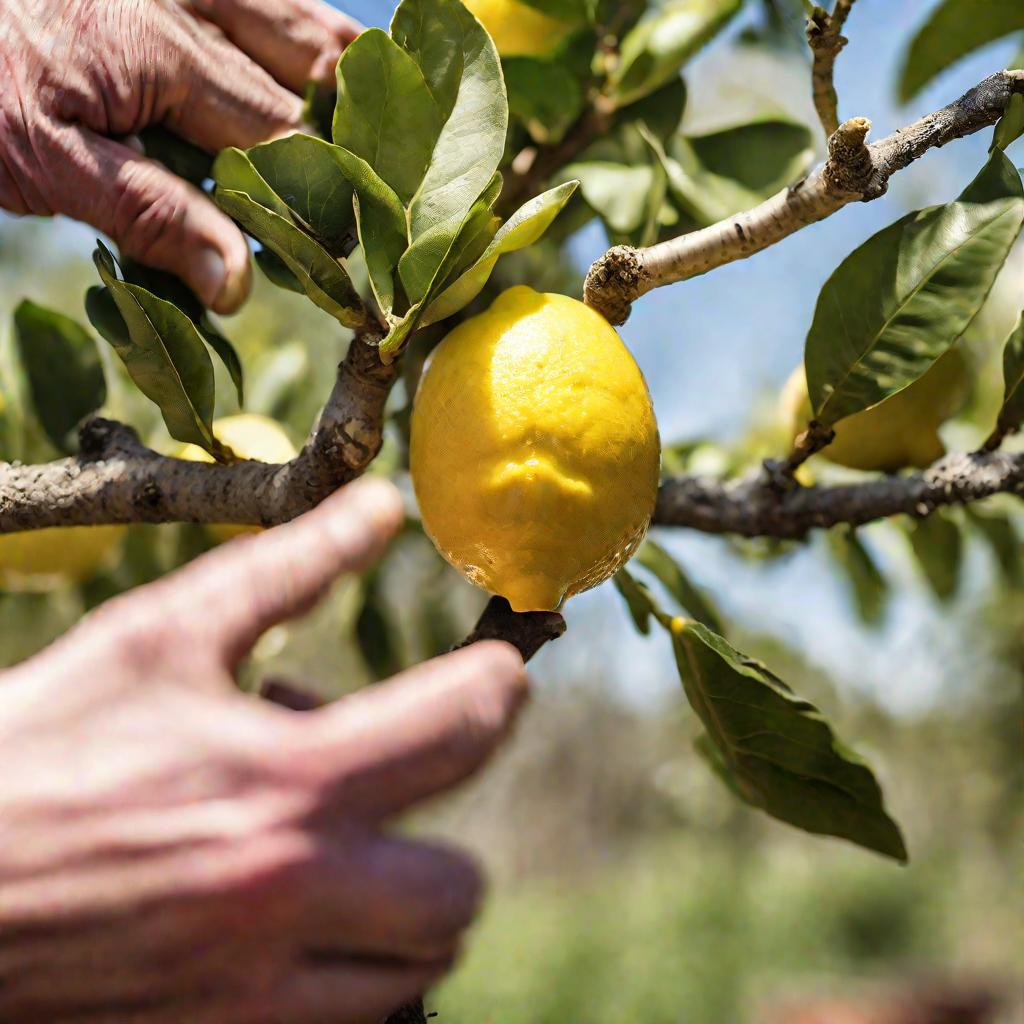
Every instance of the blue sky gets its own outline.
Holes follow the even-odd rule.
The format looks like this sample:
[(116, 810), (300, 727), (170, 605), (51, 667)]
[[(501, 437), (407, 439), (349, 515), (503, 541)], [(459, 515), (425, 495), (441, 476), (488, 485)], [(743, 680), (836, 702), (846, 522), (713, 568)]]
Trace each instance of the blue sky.
[[(799, 359), (820, 286), (843, 257), (863, 240), (910, 209), (951, 199), (982, 164), (990, 135), (985, 132), (934, 153), (894, 178), (889, 196), (870, 204), (853, 206), (760, 255), (694, 280), (653, 292), (638, 303), (622, 333), (649, 379), (664, 439), (669, 442), (699, 436), (724, 438), (741, 433), (753, 404), (780, 386)], [(908, 584), (880, 634), (867, 634), (853, 622), (846, 593), (820, 549), (801, 551), (780, 563), (753, 563), (737, 558), (720, 539), (664, 530), (658, 539), (670, 547), (694, 578), (706, 585), (728, 615), (791, 642), (842, 680), (882, 696), (892, 707), (911, 708), (934, 697), (958, 645), (955, 633), (914, 578), (904, 552), (883, 537), (881, 552), (890, 571)], [(901, 53), (927, 5), (909, 0), (859, 0), (847, 26), (851, 42), (838, 61), (837, 77), (842, 116), (869, 115), (876, 138), (942, 105), (1008, 62), (1013, 46), (992, 46), (958, 65), (904, 110), (894, 102), (894, 83)], [(643, 703), (676, 697), (678, 684), (664, 637), (638, 638), (626, 624), (618, 598), (608, 584), (569, 603), (570, 638), (545, 650), (535, 664), (541, 679), (618, 678), (626, 694)], [(690, 100), (684, 127), (699, 131), (736, 122), (775, 108), (813, 124), (807, 69), (797, 56), (770, 58), (731, 47), (726, 39), (711, 47), (689, 69)], [(394, 4), (377, 0), (351, 0), (336, 4), (369, 26), (387, 24)], [(605, 247), (600, 230), (586, 230), (573, 247), (581, 272)], [(960, 599), (967, 606), (983, 588), (986, 564), (981, 551), (971, 551), (968, 585)], [(55, 228), (54, 244), (90, 250), (94, 233), (86, 229)], [(612, 643), (572, 641), (585, 633), (615, 637)], [(900, 665), (899, 685), (893, 685), (891, 665)]]

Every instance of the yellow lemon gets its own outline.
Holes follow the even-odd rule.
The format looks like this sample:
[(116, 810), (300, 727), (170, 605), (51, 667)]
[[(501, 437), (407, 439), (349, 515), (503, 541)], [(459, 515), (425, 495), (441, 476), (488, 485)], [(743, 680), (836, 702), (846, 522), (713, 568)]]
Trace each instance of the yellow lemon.
[[(288, 462), (297, 454), (294, 445), (279, 424), (271, 418), (254, 414), (239, 414), (216, 420), (212, 425), (215, 437), (234, 451), (239, 458), (275, 464)], [(225, 524), (217, 524), (207, 527), (209, 534), (220, 542), (245, 533), (252, 532), (260, 528)], [(177, 453), (178, 457), (186, 460), (212, 462), (212, 456), (197, 445), (189, 444), (181, 447)]]
[[(970, 373), (967, 361), (958, 348), (948, 351), (917, 381), (877, 405), (839, 421), (835, 426), (836, 439), (820, 454), (831, 462), (854, 469), (869, 471), (893, 471), (906, 467), (926, 467), (946, 453), (937, 429), (963, 406), (970, 392)], [(802, 364), (791, 375), (780, 396), (780, 411), (792, 438), (805, 429), (812, 416), (804, 370)]]
[(473, 582), (508, 599), (515, 611), (557, 609), (565, 599), (610, 577), (633, 554), (649, 524), (657, 494), (660, 448), (651, 399), (641, 371), (613, 328), (598, 314), (575, 299), (516, 286), (503, 293), (487, 311), (458, 326), (435, 350), (420, 383), (412, 416), (411, 471), (425, 529), (443, 556)]
[(51, 528), (0, 535), (0, 586), (12, 590), (36, 590), (61, 582), (82, 583), (93, 577), (111, 556), (125, 532), (125, 527), (120, 525)]
[(465, 0), (465, 6), (480, 21), (491, 37), (500, 55), (504, 57), (519, 56), (544, 56), (550, 54), (574, 29), (574, 24), (553, 17), (519, 0)]

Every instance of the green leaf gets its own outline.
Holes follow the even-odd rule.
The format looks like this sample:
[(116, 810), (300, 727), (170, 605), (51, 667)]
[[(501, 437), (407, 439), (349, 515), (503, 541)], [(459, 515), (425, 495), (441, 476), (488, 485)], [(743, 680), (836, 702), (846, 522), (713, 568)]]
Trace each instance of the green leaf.
[(1004, 150), (1024, 134), (1024, 95), (1015, 94), (1011, 98), (1003, 116), (997, 124), (994, 133), (992, 147)]
[(161, 126), (156, 125), (145, 129), (138, 136), (146, 156), (156, 160), (163, 164), (174, 174), (198, 186), (211, 176), (213, 157), (204, 150), (183, 139)]
[(798, 697), (763, 665), (741, 654), (703, 624), (678, 618), (662, 623), (670, 628), (679, 672), (687, 696), (744, 799), (780, 820), (814, 833), (838, 836), (905, 863), (907, 856), (900, 829), (885, 811), (881, 790), (872, 772), (840, 743), (816, 707)]
[(525, 248), (538, 241), (576, 190), (577, 181), (562, 184), (527, 202), (499, 229), (476, 263), (440, 294), (428, 307), (421, 321), (421, 326), (427, 326), (443, 319), (467, 305), (482, 290), (499, 258), (505, 254)]
[(214, 404), (214, 379), (213, 366), (203, 340), (192, 321), (171, 303), (155, 296), (140, 286), (124, 282), (117, 277), (117, 266), (112, 254), (99, 242), (94, 261), (106, 289), (92, 289), (87, 297), (87, 312), (93, 325), (115, 349), (136, 385), (160, 410), (171, 436), (180, 441), (198, 444), (212, 453), (217, 450), (211, 427)]
[(1024, 6), (1010, 0), (944, 0), (935, 9), (913, 39), (906, 54), (899, 82), (899, 97), (902, 102), (907, 102), (944, 70), (978, 48), (1017, 31), (1024, 30)]
[(49, 439), (59, 451), (69, 454), (77, 449), (75, 433), (80, 421), (104, 405), (107, 393), (103, 369), (95, 343), (86, 330), (74, 320), (25, 299), (16, 309), (14, 315), (15, 336), (21, 363), (25, 370), (36, 417)]
[(368, 29), (346, 48), (337, 66), (338, 96), (333, 129), (334, 142), (364, 160), (397, 194), (403, 203), (408, 203), (421, 185), (443, 124), (443, 117), (418, 65), (411, 55), (380, 29)]
[(625, 602), (636, 629), (643, 635), (650, 635), (650, 620), (655, 611), (656, 607), (651, 594), (646, 585), (636, 579), (625, 569), (621, 569), (613, 577), (613, 583)]
[(1003, 355), (1004, 396), (997, 420), (998, 430), (1004, 435), (1018, 430), (1024, 421), (1024, 312), (1021, 318), (1005, 344)]
[(612, 94), (619, 106), (624, 106), (654, 91), (676, 76), (684, 63), (716, 35), (740, 10), (743, 0), (670, 0), (630, 31), (622, 41), (619, 62), (611, 80)]
[(534, 140), (543, 144), (552, 144), (560, 141), (582, 112), (584, 105), (584, 95), (579, 81), (571, 71), (559, 62), (532, 57), (511, 57), (504, 60), (503, 64), (510, 115), (525, 126)]
[(618, 110), (615, 117), (615, 125), (618, 130), (629, 124), (642, 123), (657, 137), (665, 142), (678, 132), (686, 106), (687, 92), (685, 81), (679, 76), (670, 80), (665, 86), (633, 103)]
[(299, 294), (306, 294), (303, 285), (292, 271), (288, 268), (287, 264), (270, 249), (262, 247), (255, 252), (254, 259), (257, 265), (270, 282), (280, 288)]
[[(436, 276), (475, 202), (491, 181), (503, 157), (508, 123), (508, 109), (500, 62), (490, 37), (458, 0), (431, 0), (451, 46), (462, 55), (462, 70), (450, 115), (440, 132), (421, 183), (409, 207), (410, 247), (399, 263), (399, 272), (410, 303), (427, 300)], [(429, 66), (423, 52), (412, 51), (426, 70)], [(429, 0), (406, 0), (412, 10)], [(450, 75), (442, 83), (450, 92), (455, 77)]]
[(651, 164), (629, 165), (604, 161), (576, 162), (564, 168), (562, 173), (579, 181), (580, 192), (586, 201), (600, 216), (610, 230), (616, 233), (627, 235), (639, 229), (647, 220), (650, 204), (650, 197), (656, 185), (656, 170)]
[(683, 570), (667, 551), (651, 540), (647, 540), (640, 549), (635, 557), (636, 561), (655, 576), (688, 614), (715, 632), (721, 634), (723, 629), (721, 618), (713, 603), (686, 575)]
[(211, 319), (208, 311), (195, 294), (176, 276), (147, 267), (132, 260), (122, 260), (122, 275), (125, 281), (141, 286), (154, 295), (173, 304), (189, 318), (211, 349), (216, 353), (227, 370), (236, 390), (236, 396), (240, 406), (244, 404), (244, 378), (242, 366), (234, 346)]
[(1018, 173), (1000, 151), (995, 152), (980, 174), (956, 202), (907, 215), (869, 239), (842, 262), (823, 287), (806, 343), (805, 356), (809, 393), (816, 418), (826, 427), (874, 405), (915, 381), (957, 340), (980, 310), (1024, 222), (1024, 190)]
[(873, 625), (881, 621), (884, 616), (890, 592), (888, 582), (855, 531), (834, 529), (826, 532), (826, 538), (831, 554), (842, 568), (850, 585), (855, 605), (860, 619), (866, 624)]
[(963, 556), (962, 534), (957, 524), (941, 512), (934, 512), (928, 517), (912, 521), (907, 531), (913, 553), (931, 590), (938, 599), (944, 602), (953, 598), (958, 590)]
[[(344, 174), (335, 157), (335, 147), (320, 139), (305, 134), (295, 134), (253, 147), (245, 154), (261, 178), (283, 202), (298, 225), (307, 229), (331, 255), (337, 258), (347, 255), (354, 232), (354, 219), (352, 203), (353, 188), (349, 178)], [(218, 179), (218, 183), (230, 188), (235, 187)]]
[(317, 306), (337, 319), (343, 326), (358, 330), (366, 327), (369, 322), (368, 314), (344, 267), (313, 238), (305, 233), (290, 220), (255, 201), (245, 193), (218, 187), (215, 196), (218, 205), (264, 246), (275, 253), (302, 285), (306, 294)]
[(401, 636), (396, 624), (389, 621), (388, 609), (380, 572), (372, 572), (365, 579), (362, 606), (356, 620), (355, 631), (360, 652), (372, 677), (376, 679), (384, 679), (400, 671), (404, 666), (401, 654)]

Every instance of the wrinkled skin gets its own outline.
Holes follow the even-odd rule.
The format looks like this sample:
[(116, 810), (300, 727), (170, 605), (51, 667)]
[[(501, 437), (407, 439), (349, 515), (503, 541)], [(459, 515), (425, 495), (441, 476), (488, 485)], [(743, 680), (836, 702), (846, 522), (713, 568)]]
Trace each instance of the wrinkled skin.
[(341, 50), (358, 32), (356, 24), (319, 0), (0, 0), (0, 207), (19, 215), (65, 214), (89, 224), (111, 237), (130, 257), (181, 276), (206, 303), (219, 312), (232, 312), (245, 299), (250, 283), (248, 251), (239, 229), (197, 190), (140, 154), (130, 138), (147, 126), (160, 124), (212, 153), (226, 146), (247, 147), (301, 127), (303, 86), (308, 79), (328, 77)]
[(506, 643), (480, 643), (317, 711), (293, 712), (239, 694), (231, 673), (259, 635), (272, 625), (311, 606), (338, 574), (365, 568), (401, 523), (401, 503), (390, 484), (369, 480), (352, 485), (295, 523), (233, 542), (153, 585), (108, 602), (47, 651), (0, 676), (0, 1017), (5, 1023), (238, 1024), (374, 1022), (425, 989), (449, 967), (477, 907), (482, 883), (473, 862), (457, 850), (391, 835), (382, 827), (393, 814), (451, 786), (477, 769), (506, 734), (528, 692), (522, 660)]

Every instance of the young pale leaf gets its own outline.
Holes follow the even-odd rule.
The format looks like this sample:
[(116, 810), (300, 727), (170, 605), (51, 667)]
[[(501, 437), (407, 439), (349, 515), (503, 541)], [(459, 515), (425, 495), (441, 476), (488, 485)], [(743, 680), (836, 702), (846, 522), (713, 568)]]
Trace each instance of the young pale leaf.
[(956, 202), (907, 215), (869, 239), (842, 262), (822, 289), (806, 343), (805, 360), (810, 397), (816, 418), (826, 427), (874, 405), (915, 381), (960, 337), (984, 303), (1024, 221), (1024, 190), (1020, 176), (1001, 151), (995, 151), (981, 173)]
[(636, 579), (625, 569), (621, 569), (613, 576), (613, 583), (625, 602), (636, 629), (643, 635), (650, 635), (650, 619), (656, 612), (656, 605), (650, 592), (644, 584)]
[[(409, 207), (410, 247), (400, 262), (399, 272), (410, 303), (428, 300), (439, 270), (461, 230), (473, 206), (492, 179), (502, 159), (508, 125), (508, 109), (500, 61), (490, 37), (458, 0), (429, 0), (440, 14), (451, 46), (462, 55), (462, 70), (451, 112), (439, 134), (422, 181)], [(425, 51), (413, 50), (413, 56), (427, 69)], [(427, 0), (405, 0), (414, 6)], [(453, 80), (444, 81), (449, 90)]]
[(942, 603), (951, 600), (958, 591), (963, 557), (963, 541), (959, 526), (947, 516), (938, 511), (927, 517), (913, 521), (907, 531), (913, 553), (932, 592)]
[(503, 63), (510, 115), (525, 126), (534, 140), (544, 145), (559, 142), (581, 113), (584, 105), (583, 90), (576, 76), (560, 62), (532, 57), (514, 57), (506, 59)]
[(944, 0), (934, 10), (912, 41), (906, 55), (899, 83), (899, 95), (902, 102), (907, 102), (944, 70), (968, 54), (989, 43), (1015, 32), (1024, 30), (1024, 5), (1011, 0)]
[(220, 330), (210, 317), (209, 312), (191, 290), (176, 276), (150, 268), (131, 260), (122, 260), (122, 275), (128, 283), (139, 285), (157, 297), (172, 303), (192, 321), (199, 333), (225, 366), (235, 387), (237, 399), (240, 406), (244, 404), (244, 378), (242, 365), (233, 344)]
[(21, 363), (25, 370), (36, 417), (49, 439), (59, 451), (69, 454), (76, 450), (74, 432), (81, 420), (101, 407), (106, 399), (106, 386), (103, 369), (95, 343), (86, 330), (74, 320), (25, 299), (14, 312), (15, 336)]
[(703, 624), (678, 618), (669, 623), (678, 667), (686, 695), (745, 800), (780, 820), (813, 833), (837, 836), (905, 863), (908, 856), (898, 827), (885, 811), (881, 790), (872, 772), (837, 740), (831, 728), (813, 705), (799, 698), (764, 666), (740, 653)]
[(484, 287), (496, 263), (502, 255), (528, 247), (538, 241), (573, 194), (579, 183), (572, 181), (558, 186), (527, 202), (499, 229), (476, 263), (447, 288), (429, 305), (421, 321), (422, 327), (437, 322), (458, 311), (475, 298)]
[(87, 300), (87, 312), (93, 325), (114, 348), (139, 390), (158, 406), (171, 436), (178, 440), (197, 444), (212, 453), (216, 448), (211, 426), (214, 404), (214, 380), (213, 365), (202, 338), (192, 321), (171, 303), (157, 297), (144, 288), (119, 280), (113, 255), (100, 242), (94, 260), (106, 290), (92, 290)]
[(857, 612), (862, 622), (869, 625), (877, 624), (884, 616), (890, 592), (888, 582), (877, 566), (870, 553), (853, 530), (832, 530), (826, 532), (826, 538), (831, 554), (844, 571), (849, 583)]
[(627, 34), (622, 42), (619, 61), (611, 81), (613, 97), (621, 108), (656, 90), (677, 75), (683, 64), (718, 33), (740, 10), (743, 0), (670, 0)]
[(720, 616), (711, 600), (687, 577), (683, 570), (667, 551), (651, 540), (647, 540), (635, 556), (638, 563), (654, 575), (663, 585), (688, 614), (715, 632), (720, 634), (724, 631)]
[(346, 48), (337, 66), (338, 95), (333, 134), (334, 142), (367, 162), (377, 175), (393, 189), (403, 203), (408, 204), (420, 186), (436, 145), (444, 120), (420, 68), (410, 54), (379, 29), (369, 29)]
[(218, 205), (260, 243), (274, 252), (300, 282), (307, 296), (318, 306), (348, 328), (358, 330), (369, 326), (369, 316), (344, 267), (325, 250), (316, 240), (296, 226), (292, 221), (255, 201), (246, 193), (218, 187), (215, 196)]
[(1024, 312), (1021, 318), (1005, 345), (1003, 355), (1004, 395), (997, 422), (998, 430), (1004, 435), (1018, 430), (1024, 422)]

